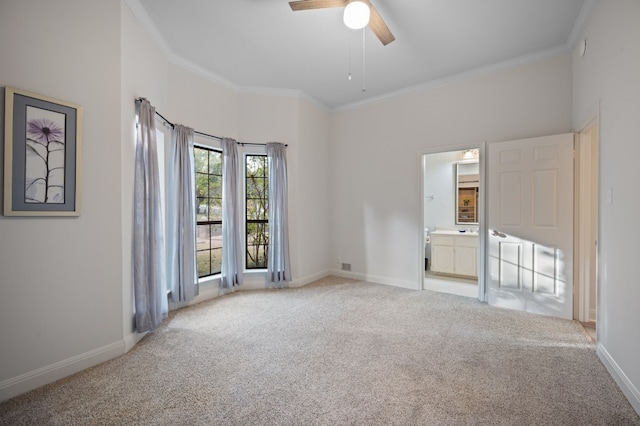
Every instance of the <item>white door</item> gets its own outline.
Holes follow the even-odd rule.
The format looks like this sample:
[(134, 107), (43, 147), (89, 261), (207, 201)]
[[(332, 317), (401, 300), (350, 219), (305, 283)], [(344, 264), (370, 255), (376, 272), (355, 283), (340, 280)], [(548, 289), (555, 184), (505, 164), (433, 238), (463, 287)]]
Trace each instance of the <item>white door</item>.
[(488, 224), (487, 228), (488, 260), (487, 276), (489, 304), (502, 307), (571, 319), (573, 310), (572, 287), (573, 261), (573, 133), (544, 137), (488, 144)]

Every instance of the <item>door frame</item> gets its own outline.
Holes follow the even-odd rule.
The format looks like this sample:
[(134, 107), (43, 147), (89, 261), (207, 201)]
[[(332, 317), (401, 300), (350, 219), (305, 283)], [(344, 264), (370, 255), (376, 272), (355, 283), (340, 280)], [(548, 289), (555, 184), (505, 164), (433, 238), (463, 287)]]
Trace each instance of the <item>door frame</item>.
[[(595, 117), (586, 122), (575, 134), (575, 210), (574, 273), (574, 319), (583, 322), (595, 322), (598, 309), (598, 250), (597, 243), (599, 239), (599, 154), (600, 126), (599, 113), (596, 113)], [(592, 316), (590, 311), (591, 301), (590, 285), (595, 285), (596, 309), (596, 315)], [(595, 140), (588, 136), (595, 127)], [(589, 254), (595, 243), (595, 253), (593, 257)], [(580, 214), (580, 212), (588, 211), (588, 215)]]
[(419, 270), (419, 281), (418, 289), (424, 290), (424, 270), (425, 248), (424, 238), (425, 218), (425, 204), (424, 200), (425, 194), (424, 176), (425, 172), (424, 157), (425, 155), (473, 149), (479, 149), (479, 188), (478, 211), (478, 299), (483, 302), (487, 302), (487, 291), (485, 283), (486, 253), (485, 255), (486, 245), (486, 216), (485, 212), (486, 208), (486, 188), (485, 184), (486, 176), (486, 141), (457, 145), (446, 145), (423, 149), (419, 152), (420, 170), (420, 208), (419, 251), (420, 255)]

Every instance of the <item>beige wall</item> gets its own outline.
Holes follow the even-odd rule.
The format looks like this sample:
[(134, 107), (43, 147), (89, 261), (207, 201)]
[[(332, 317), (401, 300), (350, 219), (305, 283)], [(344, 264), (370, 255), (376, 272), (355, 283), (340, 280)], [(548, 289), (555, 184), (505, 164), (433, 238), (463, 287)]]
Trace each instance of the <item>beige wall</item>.
[(252, 142), (278, 140), (289, 144), (292, 257), (297, 283), (305, 283), (337, 267), (337, 258), (352, 264), (353, 276), (416, 289), (420, 282), (421, 208), (421, 153), (427, 149), (563, 133), (584, 124), (601, 107), (600, 189), (613, 189), (613, 206), (600, 201), (601, 225), (599, 312), (599, 354), (638, 411), (640, 372), (636, 361), (640, 352), (638, 290), (633, 269), (636, 201), (634, 181), (623, 170), (636, 170), (633, 162), (640, 145), (638, 138), (640, 54), (638, 50), (640, 4), (633, 0), (600, 2), (584, 35), (589, 41), (585, 58), (559, 57), (436, 88), (410, 93), (357, 108), (330, 113), (296, 95), (250, 94), (178, 64), (142, 28), (125, 3), (118, 0), (25, 0), (0, 3), (0, 83), (84, 105), (82, 215), (78, 218), (0, 218), (0, 400), (125, 352), (137, 339), (131, 330), (132, 304), (131, 271), (131, 202), (133, 183), (133, 99), (143, 95), (171, 119), (202, 131)]
[[(0, 218), (0, 291), (0, 360), (0, 400), (56, 379), (121, 354), (132, 347), (140, 337), (132, 331), (133, 303), (131, 251), (134, 150), (134, 99), (145, 96), (168, 119), (204, 132), (251, 142), (280, 141), (289, 144), (291, 240), (294, 285), (301, 285), (327, 273), (329, 266), (328, 209), (328, 181), (316, 177), (329, 167), (329, 113), (292, 93), (252, 95), (175, 62), (174, 57), (145, 30), (124, 1), (32, 0), (0, 3), (0, 86), (8, 85), (84, 105), (82, 213), (79, 218)], [(310, 240), (315, 244), (308, 250), (304, 249)]]
[(82, 105), (84, 109), (82, 166), (81, 215), (77, 218), (40, 218), (0, 217), (0, 401), (16, 391), (25, 390), (122, 353), (122, 286), (123, 260), (122, 256), (121, 137), (120, 89), (121, 85), (120, 26), (120, 1), (59, 0), (55, 2), (27, 0), (0, 2), (0, 86), (11, 86)]
[(569, 132), (571, 128), (571, 57), (563, 56), (499, 72), (470, 80), (400, 96), (352, 110), (335, 113), (332, 165), (332, 255), (352, 265), (353, 276), (416, 289), (421, 288), (420, 250), (423, 234), (421, 227), (421, 153), (428, 149), (516, 139)]
[[(640, 236), (635, 213), (640, 207), (637, 187), (638, 173), (637, 160), (640, 156), (640, 101), (640, 3), (636, 0), (609, 0), (599, 2), (583, 35), (587, 42), (587, 50), (583, 57), (573, 56), (573, 126), (579, 130), (595, 117), (599, 118), (599, 240), (597, 333), (598, 337), (598, 353), (637, 411), (640, 412), (640, 321), (640, 288), (637, 270), (637, 241)], [(608, 190), (612, 190), (612, 203), (608, 204), (606, 194)]]

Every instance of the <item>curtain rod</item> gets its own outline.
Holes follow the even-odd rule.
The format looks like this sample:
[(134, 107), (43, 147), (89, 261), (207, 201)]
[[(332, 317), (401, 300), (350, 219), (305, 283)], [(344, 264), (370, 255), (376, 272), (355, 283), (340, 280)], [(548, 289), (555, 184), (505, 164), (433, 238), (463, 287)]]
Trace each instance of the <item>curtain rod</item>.
[[(198, 135), (214, 139), (221, 141), (223, 138), (218, 136), (209, 134), (194, 130), (194, 134), (198, 134)], [(167, 119), (160, 113), (154, 109), (156, 115), (160, 117), (167, 124), (172, 128), (176, 126), (171, 122)], [(265, 143), (256, 143), (240, 142), (236, 142), (242, 146), (248, 145), (246, 146), (265, 146)], [(143, 98), (140, 97), (135, 99), (136, 102), (140, 102)], [(285, 147), (288, 147), (288, 144), (284, 144)]]

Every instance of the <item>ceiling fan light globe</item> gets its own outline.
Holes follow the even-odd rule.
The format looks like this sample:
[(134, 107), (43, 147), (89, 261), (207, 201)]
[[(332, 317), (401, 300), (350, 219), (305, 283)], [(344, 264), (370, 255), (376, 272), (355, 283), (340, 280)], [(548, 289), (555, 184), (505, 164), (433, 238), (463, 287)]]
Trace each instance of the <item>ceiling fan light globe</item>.
[(365, 2), (359, 1), (352, 1), (345, 7), (344, 11), (343, 20), (346, 26), (352, 29), (360, 29), (364, 27), (369, 23), (370, 15), (370, 11), (369, 7)]

